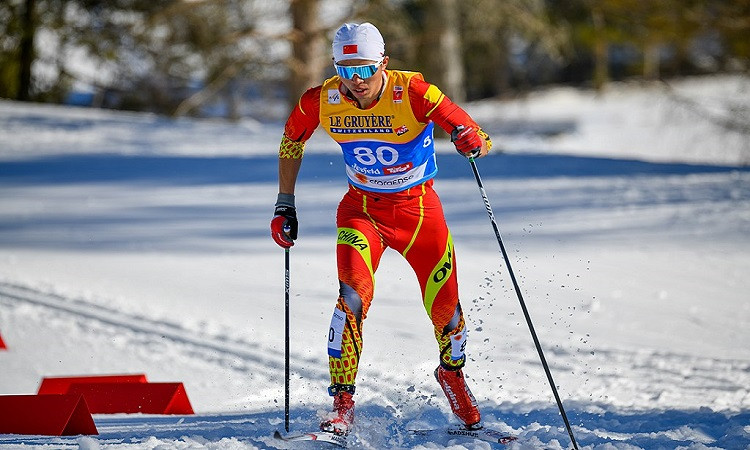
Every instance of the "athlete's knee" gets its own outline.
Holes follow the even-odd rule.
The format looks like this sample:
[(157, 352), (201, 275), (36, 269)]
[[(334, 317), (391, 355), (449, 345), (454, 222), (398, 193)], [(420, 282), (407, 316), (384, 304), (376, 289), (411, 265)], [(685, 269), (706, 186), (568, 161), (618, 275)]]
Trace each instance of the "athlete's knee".
[(457, 303), (454, 314), (451, 319), (446, 326), (442, 329), (442, 334), (446, 335), (451, 334), (452, 331), (456, 330), (462, 321), (462, 311), (459, 303)]
[(344, 282), (340, 281), (339, 297), (339, 301), (344, 303), (356, 318), (358, 323), (362, 320), (363, 302), (361, 296), (356, 291), (356, 290)]

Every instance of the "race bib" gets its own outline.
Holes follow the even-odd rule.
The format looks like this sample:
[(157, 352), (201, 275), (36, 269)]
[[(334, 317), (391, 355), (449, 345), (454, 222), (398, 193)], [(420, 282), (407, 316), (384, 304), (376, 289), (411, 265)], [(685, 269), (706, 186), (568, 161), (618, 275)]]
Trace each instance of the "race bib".
[(340, 143), (343, 152), (347, 175), (351, 184), (369, 191), (392, 192), (397, 192), (422, 183), (436, 175), (437, 169), (435, 158), (433, 135), (433, 124), (431, 121), (416, 138), (406, 143), (397, 143), (381, 141), (357, 140)]
[(328, 343), (328, 355), (335, 358), (341, 358), (341, 351), (342, 337), (346, 320), (346, 313), (337, 307), (333, 311), (329, 330)]
[(466, 343), (467, 333), (465, 325), (464, 327), (460, 332), (455, 334), (451, 336), (451, 359), (455, 361), (460, 359), (464, 357)]

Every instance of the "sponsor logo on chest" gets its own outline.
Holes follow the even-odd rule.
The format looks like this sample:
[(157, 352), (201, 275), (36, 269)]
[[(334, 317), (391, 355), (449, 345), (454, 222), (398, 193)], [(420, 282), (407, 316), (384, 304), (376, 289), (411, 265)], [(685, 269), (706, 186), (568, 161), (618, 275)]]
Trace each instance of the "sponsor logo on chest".
[(390, 134), (394, 133), (393, 122), (394, 115), (379, 115), (372, 114), (368, 115), (349, 115), (339, 116), (341, 115), (328, 116), (330, 133), (345, 134), (372, 133), (384, 134), (382, 133)]

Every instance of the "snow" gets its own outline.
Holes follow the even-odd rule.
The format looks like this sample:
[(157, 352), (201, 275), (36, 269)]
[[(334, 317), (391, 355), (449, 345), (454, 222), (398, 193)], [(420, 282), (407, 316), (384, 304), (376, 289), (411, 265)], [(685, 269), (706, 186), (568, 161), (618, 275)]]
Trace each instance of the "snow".
[[(276, 151), (283, 123), (168, 120), (157, 116), (1, 101), (0, 118), (0, 332), (9, 349), (0, 353), (0, 394), (35, 394), (42, 376), (145, 373), (151, 381), (183, 381), (196, 416), (95, 415), (99, 436), (67, 437), (0, 435), (0, 449), (216, 449), (285, 448), (271, 437), (283, 424), (284, 330), (283, 254), (266, 231), (276, 193)], [(483, 101), (466, 106), (503, 150), (477, 162), (514, 268), (579, 445), (587, 449), (712, 448), (742, 449), (750, 447), (750, 181), (747, 134), (723, 129), (654, 86), (616, 85), (602, 95), (560, 87), (512, 101)], [(469, 324), (467, 373), (487, 426), (518, 434), (523, 442), (509, 448), (570, 448), (570, 443), (527, 328), (469, 166), (441, 140), (437, 185), (455, 241), (463, 303)], [(394, 252), (386, 252), (377, 275), (376, 297), (364, 328), (365, 345), (358, 383), (355, 448), (490, 448), (487, 442), (410, 437), (407, 429), (453, 423), (447, 403), (431, 375), (437, 360), (431, 331), (410, 267)], [(330, 406), (325, 337), (336, 295), (333, 214), (346, 185), (335, 146), (320, 130), (309, 144), (296, 194), (302, 230), (291, 255), (292, 329), (291, 430), (311, 429)], [(715, 76), (674, 83), (673, 91), (719, 115), (747, 100), (748, 78)]]

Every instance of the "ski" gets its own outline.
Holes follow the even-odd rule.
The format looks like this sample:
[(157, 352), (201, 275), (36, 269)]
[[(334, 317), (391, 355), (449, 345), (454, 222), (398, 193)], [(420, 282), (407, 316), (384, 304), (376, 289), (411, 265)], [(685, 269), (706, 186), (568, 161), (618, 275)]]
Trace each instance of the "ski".
[(461, 427), (453, 426), (443, 428), (408, 430), (412, 433), (418, 436), (444, 436), (461, 438), (476, 439), (505, 445), (517, 440), (517, 437), (507, 433), (487, 428), (482, 428), (475, 430), (471, 430)]
[(283, 435), (277, 430), (274, 434), (274, 438), (287, 442), (302, 441), (315, 441), (328, 443), (340, 447), (347, 448), (347, 440), (346, 436), (338, 435), (328, 432), (319, 431), (303, 433), (299, 433)]

